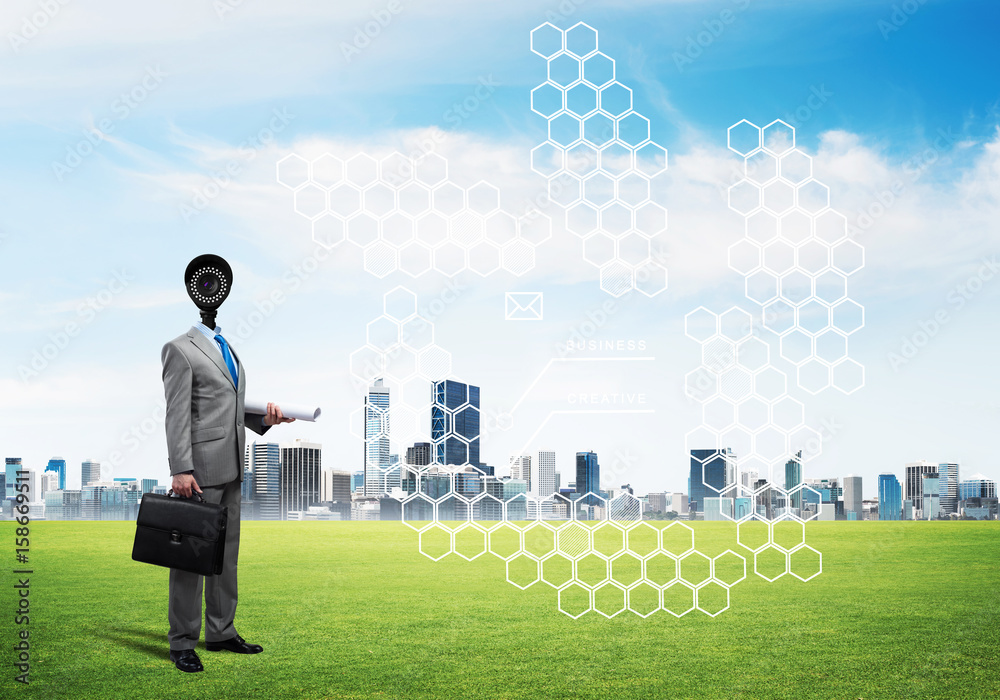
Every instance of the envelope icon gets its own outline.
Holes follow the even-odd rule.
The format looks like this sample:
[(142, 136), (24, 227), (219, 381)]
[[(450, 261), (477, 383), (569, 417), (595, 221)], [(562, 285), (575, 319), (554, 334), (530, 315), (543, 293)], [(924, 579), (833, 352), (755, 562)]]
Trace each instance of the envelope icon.
[(541, 321), (543, 317), (543, 292), (506, 292), (505, 305), (505, 320), (512, 321)]

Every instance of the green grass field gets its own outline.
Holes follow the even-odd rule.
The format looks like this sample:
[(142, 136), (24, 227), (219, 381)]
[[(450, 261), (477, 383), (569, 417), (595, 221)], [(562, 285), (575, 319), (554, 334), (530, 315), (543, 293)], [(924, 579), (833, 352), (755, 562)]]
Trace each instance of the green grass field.
[[(134, 522), (39, 522), (31, 525), (31, 685), (15, 684), (12, 566), (5, 566), (0, 634), (2, 662), (1, 698), (686, 698), (992, 698), (1000, 694), (1000, 523), (952, 522), (906, 523), (809, 523), (806, 542), (823, 552), (823, 574), (805, 584), (787, 575), (772, 584), (752, 575), (731, 589), (731, 607), (714, 619), (696, 610), (679, 619), (661, 611), (643, 619), (627, 611), (609, 620), (591, 611), (575, 621), (557, 610), (555, 590), (540, 582), (524, 591), (506, 583), (504, 562), (488, 554), (469, 563), (453, 554), (436, 563), (417, 552), (417, 534), (399, 523), (243, 522), (237, 628), (247, 640), (264, 645), (264, 654), (247, 656), (198, 650), (207, 670), (201, 674), (182, 674), (169, 662), (166, 638), (167, 570), (130, 561)], [(694, 523), (698, 549), (711, 555), (736, 546), (735, 526), (727, 523)], [(13, 563), (14, 527), (9, 521), (0, 527)]]

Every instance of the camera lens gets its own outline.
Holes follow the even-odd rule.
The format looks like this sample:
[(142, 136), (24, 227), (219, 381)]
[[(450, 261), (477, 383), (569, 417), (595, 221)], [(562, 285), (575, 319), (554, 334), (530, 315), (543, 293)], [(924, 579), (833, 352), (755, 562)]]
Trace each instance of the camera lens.
[(212, 297), (217, 293), (220, 287), (220, 280), (218, 274), (214, 270), (203, 272), (198, 278), (195, 287), (206, 297)]

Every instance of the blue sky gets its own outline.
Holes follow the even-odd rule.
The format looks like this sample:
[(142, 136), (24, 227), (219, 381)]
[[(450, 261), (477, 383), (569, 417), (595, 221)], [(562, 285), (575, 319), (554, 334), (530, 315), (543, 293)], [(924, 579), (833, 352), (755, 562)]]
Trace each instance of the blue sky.
[[(685, 433), (699, 425), (698, 410), (682, 394), (683, 375), (697, 366), (698, 346), (683, 336), (683, 316), (700, 304), (721, 311), (744, 300), (741, 277), (726, 267), (724, 248), (740, 238), (743, 219), (725, 207), (724, 188), (738, 160), (725, 150), (726, 127), (745, 118), (761, 125), (794, 114), (817, 89), (828, 97), (799, 124), (798, 140), (832, 191), (832, 204), (852, 222), (894, 183), (904, 183), (900, 200), (857, 239), (866, 247), (866, 267), (851, 279), (852, 296), (866, 306), (866, 328), (852, 340), (851, 354), (867, 367), (867, 387), (852, 395), (803, 396), (813, 425), (841, 425), (805, 476), (862, 474), (873, 494), (876, 474), (918, 459), (961, 462), (963, 474), (1000, 475), (990, 440), (998, 413), (995, 311), (1000, 285), (991, 279), (960, 308), (949, 297), (999, 251), (996, 213), (1000, 203), (996, 27), (1000, 9), (992, 2), (927, 1), (894, 25), (893, 2), (769, 2), (509, 3), (471, 7), (455, 2), (405, 4), (350, 63), (341, 46), (390, 4), (246, 1), (220, 18), (208, 3), (190, 1), (140, 11), (123, 2), (65, 6), (15, 52), (10, 38), (38, 8), (36, 2), (8, 2), (0, 19), (4, 35), (0, 159), (2, 255), (6, 262), (0, 316), (4, 337), (0, 374), (5, 401), (0, 448), (37, 468), (54, 454), (78, 462), (124, 452), (109, 476), (167, 476), (161, 424), (147, 430), (160, 397), (159, 348), (197, 318), (179, 280), (188, 259), (208, 250), (226, 256), (236, 269), (236, 288), (219, 319), (243, 319), (312, 248), (308, 225), (292, 211), (291, 194), (274, 181), (274, 163), (289, 154), (388, 152), (440, 128), (453, 175), (460, 180), (495, 179), (515, 206), (545, 184), (528, 170), (528, 151), (544, 138), (545, 121), (529, 110), (529, 91), (544, 78), (545, 61), (529, 51), (529, 30), (550, 18), (563, 29), (583, 20), (599, 31), (600, 49), (616, 60), (618, 79), (633, 89), (635, 109), (650, 119), (652, 137), (671, 153), (661, 197), (672, 218), (662, 242), (669, 255), (670, 287), (654, 299), (628, 300), (601, 331), (600, 339), (644, 339), (655, 361), (634, 374), (580, 372), (544, 381), (518, 426), (483, 445), (484, 458), (501, 467), (566, 391), (646, 391), (655, 414), (554, 420), (534, 448), (555, 447), (565, 481), (576, 449), (632, 455), (618, 475), (641, 491), (686, 488)], [(364, 343), (364, 324), (379, 314), (382, 294), (404, 283), (426, 304), (446, 287), (440, 274), (414, 280), (397, 273), (381, 281), (363, 271), (359, 251), (345, 244), (244, 343), (234, 345), (248, 366), (252, 393), (322, 404), (321, 423), (283, 427), (282, 438), (306, 437), (327, 445), (327, 466), (355, 470), (362, 449), (346, 428), (361, 396), (348, 377), (348, 355)], [(466, 289), (435, 321), (438, 344), (453, 353), (455, 375), (483, 386), (484, 403), (507, 408), (520, 398), (576, 326), (608, 299), (571, 235), (557, 230), (527, 276), (458, 277)], [(133, 279), (36, 378), (22, 382), (18, 370), (122, 270)], [(219, 166), (235, 158), (241, 171), (217, 200), (188, 224), (178, 210)], [(512, 289), (545, 291), (546, 319), (541, 325), (504, 322), (503, 292)], [(100, 120), (111, 119), (115, 131), (60, 182), (52, 166)], [(916, 356), (895, 370), (888, 357), (941, 309), (949, 319)], [(499, 85), (477, 110), (456, 124), (449, 111), (485, 78)], [(676, 56), (728, 10), (733, 19), (691, 62), (679, 65)], [(241, 151), (277, 111), (289, 116), (273, 142)], [(124, 119), (121, 98), (151, 72), (158, 76)], [(122, 438), (139, 425), (138, 448)]]

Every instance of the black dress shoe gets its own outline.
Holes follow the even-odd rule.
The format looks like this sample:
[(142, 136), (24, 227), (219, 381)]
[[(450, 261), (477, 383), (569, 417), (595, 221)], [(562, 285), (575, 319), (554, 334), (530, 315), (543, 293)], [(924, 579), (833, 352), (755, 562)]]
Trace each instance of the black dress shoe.
[(216, 642), (206, 642), (206, 651), (216, 651), (226, 650), (237, 653), (248, 654), (255, 654), (263, 651), (263, 647), (259, 645), (247, 643), (241, 636), (237, 635), (227, 640)]
[(170, 650), (170, 659), (180, 671), (189, 673), (200, 672), (204, 670), (202, 663), (196, 653), (193, 649), (186, 649), (182, 650)]

